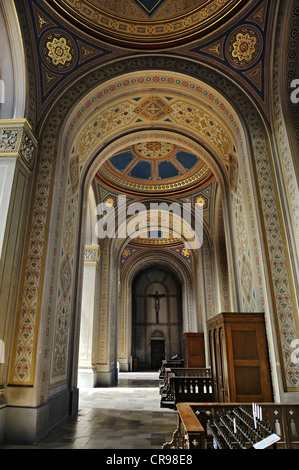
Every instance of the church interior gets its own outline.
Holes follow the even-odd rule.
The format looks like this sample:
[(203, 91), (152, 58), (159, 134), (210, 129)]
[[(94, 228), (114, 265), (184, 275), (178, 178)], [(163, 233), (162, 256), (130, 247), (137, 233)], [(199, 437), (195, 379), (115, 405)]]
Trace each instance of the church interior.
[[(0, 444), (29, 445), (38, 443), (70, 417), (78, 416), (81, 390), (108, 391), (117, 386), (121, 377), (156, 373), (158, 398), (165, 409), (162, 420), (170, 419), (174, 432), (177, 415), (186, 432), (175, 433), (169, 448), (203, 448), (212, 434), (214, 446), (224, 445), (216, 420), (222, 412), (230, 419), (231, 410), (238, 408), (229, 428), (237, 421), (239, 433), (244, 406), (252, 406), (254, 420), (256, 408), (261, 429), (270, 423), (283, 448), (299, 448), (299, 158), (299, 0), (1, 0), (0, 7), (0, 343)], [(191, 413), (198, 426), (188, 435), (186, 415)], [(206, 421), (213, 407), (214, 421)], [(232, 441), (239, 443), (235, 428)]]

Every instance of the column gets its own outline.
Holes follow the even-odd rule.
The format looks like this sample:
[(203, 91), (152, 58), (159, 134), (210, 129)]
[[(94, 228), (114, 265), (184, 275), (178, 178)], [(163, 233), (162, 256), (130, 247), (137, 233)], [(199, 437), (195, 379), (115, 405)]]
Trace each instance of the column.
[(81, 322), (80, 331), (79, 367), (78, 376), (78, 387), (94, 387), (94, 373), (92, 367), (93, 337), (94, 335), (93, 327), (94, 321), (94, 317), (99, 306), (100, 278), (99, 262), (100, 260), (100, 248), (96, 245), (85, 245), (84, 262), (84, 272), (82, 294)]
[(13, 330), (22, 262), (22, 257), (26, 232), (26, 227), (30, 204), (30, 199), (37, 140), (26, 120), (0, 120), (0, 303), (1, 307), (0, 318), (0, 338), (3, 354), (0, 363), (0, 381), (1, 397), (0, 416), (0, 427), (4, 408), (7, 382), (9, 353), (13, 336)]

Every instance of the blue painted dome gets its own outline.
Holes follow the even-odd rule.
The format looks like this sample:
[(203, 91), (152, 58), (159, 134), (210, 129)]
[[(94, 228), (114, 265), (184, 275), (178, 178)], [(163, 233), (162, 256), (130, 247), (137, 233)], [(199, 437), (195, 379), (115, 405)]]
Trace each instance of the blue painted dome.
[(196, 155), (178, 146), (168, 142), (154, 141), (148, 141), (133, 145), (109, 158), (101, 168), (98, 175), (102, 180), (115, 188), (133, 192), (151, 193), (172, 192), (179, 192), (204, 183), (212, 176), (212, 172), (206, 163)]

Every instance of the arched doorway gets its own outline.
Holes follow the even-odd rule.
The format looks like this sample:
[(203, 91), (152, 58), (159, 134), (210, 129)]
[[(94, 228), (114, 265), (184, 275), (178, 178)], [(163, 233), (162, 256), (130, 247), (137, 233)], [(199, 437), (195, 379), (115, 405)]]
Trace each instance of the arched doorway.
[(182, 322), (182, 304), (181, 283), (173, 272), (169, 269), (157, 265), (153, 265), (140, 271), (135, 277), (132, 288), (132, 355), (139, 370), (157, 370), (160, 368), (162, 361), (165, 357), (170, 357), (176, 354), (181, 354)]
[(157, 370), (160, 366), (165, 358), (165, 340), (164, 333), (158, 330), (156, 330), (152, 332), (150, 347), (151, 357), (151, 361), (150, 365), (152, 370)]

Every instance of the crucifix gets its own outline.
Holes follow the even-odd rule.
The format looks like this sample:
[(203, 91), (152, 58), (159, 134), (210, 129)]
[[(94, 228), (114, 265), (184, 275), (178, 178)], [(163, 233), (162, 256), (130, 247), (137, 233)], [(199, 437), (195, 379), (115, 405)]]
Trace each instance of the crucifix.
[(155, 303), (154, 306), (156, 314), (156, 323), (159, 324), (159, 318), (160, 302), (160, 298), (165, 297), (165, 294), (159, 294), (158, 291), (155, 291), (155, 294), (150, 294), (149, 297), (154, 298)]

